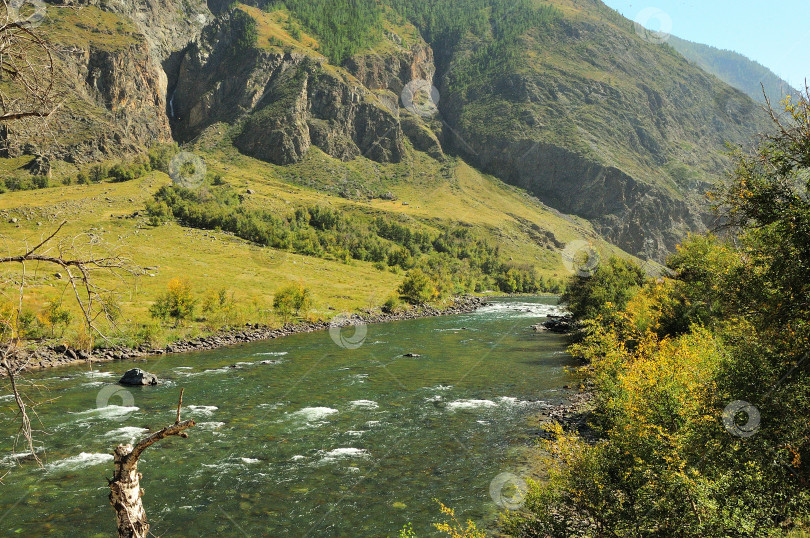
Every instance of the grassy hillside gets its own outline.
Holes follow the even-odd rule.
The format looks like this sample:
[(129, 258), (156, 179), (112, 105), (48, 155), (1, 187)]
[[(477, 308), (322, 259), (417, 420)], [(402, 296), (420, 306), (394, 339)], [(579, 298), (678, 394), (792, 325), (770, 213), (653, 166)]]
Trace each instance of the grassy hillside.
[[(56, 187), (7, 193), (0, 200), (0, 232), (6, 252), (18, 252), (51, 233), (63, 219), (68, 223), (59, 238), (79, 237), (77, 252), (111, 250), (146, 268), (145, 275), (123, 281), (102, 280), (121, 308), (120, 329), (113, 340), (131, 344), (146, 338), (158, 343), (210, 331), (225, 323), (283, 323), (272, 307), (275, 292), (289, 283), (300, 283), (312, 291), (312, 308), (302, 315), (310, 319), (329, 319), (337, 314), (379, 308), (396, 290), (405, 277), (405, 270), (350, 259), (341, 261), (258, 246), (226, 232), (183, 227), (175, 222), (152, 226), (144, 208), (160, 188), (173, 182), (165, 173), (153, 171), (131, 181), (104, 180), (98, 183), (61, 185), (63, 178), (52, 178)], [(440, 163), (411, 150), (411, 163), (383, 165), (361, 158), (346, 164), (314, 149), (304, 162), (290, 166), (276, 166), (243, 156), (229, 145), (224, 128), (209, 130), (194, 151), (205, 160), (209, 176), (240, 194), (244, 206), (284, 215), (299, 207), (324, 206), (346, 215), (381, 216), (433, 234), (462, 227), (499, 246), (501, 261), (534, 267), (540, 276), (561, 281), (569, 275), (562, 262), (561, 245), (585, 238), (606, 255), (622, 252), (599, 239), (587, 222), (559, 214), (518, 189), (477, 172), (462, 161)], [(198, 307), (195, 319), (175, 328), (171, 322), (160, 325), (149, 316), (149, 308), (174, 278), (187, 279), (201, 308), (206, 297), (224, 289), (237, 306), (229, 318), (206, 315)], [(41, 316), (54, 301), (71, 302), (66, 280), (55, 277), (53, 267), (27, 267), (26, 311)], [(384, 191), (387, 199), (353, 191), (354, 200), (339, 196), (334, 191), (350, 189), (358, 177), (366, 178), (356, 186)], [(63, 334), (66, 341), (75, 340), (78, 316), (75, 310), (71, 327)], [(4, 275), (18, 283), (19, 267), (7, 267)], [(16, 301), (15, 286), (5, 288), (3, 301)]]

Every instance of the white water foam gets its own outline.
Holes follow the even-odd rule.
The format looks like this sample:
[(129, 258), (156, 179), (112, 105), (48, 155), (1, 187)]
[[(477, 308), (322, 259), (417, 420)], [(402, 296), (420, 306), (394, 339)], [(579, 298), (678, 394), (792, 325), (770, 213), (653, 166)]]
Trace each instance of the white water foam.
[(377, 402), (370, 400), (356, 400), (349, 402), (353, 407), (367, 409), (376, 409), (380, 406)]
[(326, 407), (307, 407), (289, 414), (294, 419), (305, 421), (308, 425), (315, 426), (325, 424), (324, 419), (339, 412), (337, 409)]
[(450, 410), (466, 410), (497, 407), (497, 403), (491, 400), (481, 399), (462, 399), (447, 403), (447, 408)]
[(240, 458), (243, 463), (250, 464), (257, 463), (261, 460), (253, 458), (242, 457)]
[[(0, 458), (0, 465), (5, 466), (13, 466), (19, 464), (20, 460), (24, 460), (33, 459), (33, 458), (30, 452), (18, 452)], [(35, 447), (34, 452), (37, 454), (43, 453), (44, 449), (43, 447)]]
[(357, 437), (361, 436), (365, 433), (364, 431), (350, 430), (348, 431), (346, 431), (345, 434), (350, 436)]
[(104, 434), (104, 437), (108, 439), (113, 439), (132, 442), (150, 431), (145, 428), (130, 426), (128, 427), (122, 427), (111, 431)]
[(205, 422), (197, 423), (196, 426), (199, 429), (210, 430), (214, 430), (220, 428), (226, 424), (223, 422), (217, 422), (211, 421), (213, 422)]
[(210, 416), (219, 408), (216, 406), (205, 406), (189, 405), (185, 407), (194, 413), (194, 414), (202, 416)]
[(87, 453), (83, 452), (78, 455), (66, 458), (45, 466), (48, 471), (71, 471), (110, 462), (114, 459), (112, 454), (94, 453)]
[(188, 377), (193, 377), (201, 375), (210, 374), (215, 374), (226, 373), (234, 369), (228, 366), (229, 367), (224, 367), (213, 369), (209, 369), (199, 372), (178, 372), (178, 374), (182, 374)]
[(294, 455), (291, 459), (291, 461), (300, 461), (305, 459), (305, 456), (301, 455)]
[(334, 461), (347, 458), (356, 458), (360, 457), (364, 458), (369, 456), (368, 450), (349, 447), (346, 448), (340, 448), (334, 449), (325, 453), (321, 461), (326, 462)]
[(139, 410), (139, 408), (135, 406), (128, 406), (108, 405), (103, 407), (91, 409), (79, 412), (71, 413), (72, 414), (82, 416), (96, 417), (106, 419), (117, 419), (125, 416), (135, 411)]
[(546, 317), (550, 315), (563, 315), (567, 312), (566, 308), (556, 305), (520, 302), (513, 303), (492, 303), (482, 307), (476, 311), (476, 314), (513, 314), (512, 317), (529, 318)]
[(84, 375), (91, 378), (101, 378), (114, 377), (117, 375), (112, 372), (107, 372), (91, 370), (92, 371), (85, 372)]
[(253, 354), (256, 356), (283, 356), (288, 354), (288, 352), (284, 351), (282, 352), (263, 352)]

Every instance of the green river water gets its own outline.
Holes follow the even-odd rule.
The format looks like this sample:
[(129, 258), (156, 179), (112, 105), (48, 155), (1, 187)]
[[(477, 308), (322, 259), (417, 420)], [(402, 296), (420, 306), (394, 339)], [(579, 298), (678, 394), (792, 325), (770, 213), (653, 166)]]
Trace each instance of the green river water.
[[(393, 536), (408, 521), (419, 536), (436, 536), (431, 523), (441, 520), (435, 498), (456, 509), (458, 519), (491, 522), (499, 509), (490, 494), (490, 484), (504, 471), (520, 476), (526, 447), (531, 445), (528, 418), (548, 405), (562, 401), (568, 392), (561, 388), (572, 379), (563, 368), (571, 364), (561, 336), (533, 332), (531, 326), (556, 310), (556, 298), (501, 299), (471, 314), (370, 325), (354, 335), (351, 330), (303, 334), (224, 349), (155, 358), (147, 361), (104, 363), (37, 372), (25, 377), (39, 385), (34, 400), (54, 399), (37, 407), (42, 432), (37, 437), (45, 446), (45, 469), (7, 457), (0, 459), (0, 473), (8, 471), (0, 487), (0, 531), (1, 535), (110, 536), (115, 532), (114, 514), (109, 504), (106, 478), (112, 475), (112, 450), (119, 442), (129, 442), (173, 422), (180, 386), (185, 388), (183, 417), (197, 420), (189, 439), (171, 438), (149, 448), (140, 460), (145, 505), (155, 536)], [(124, 388), (115, 384), (122, 372), (136, 366), (158, 375), (165, 382), (157, 387)], [(3, 454), (7, 456), (15, 428), (9, 395), (1, 395)]]

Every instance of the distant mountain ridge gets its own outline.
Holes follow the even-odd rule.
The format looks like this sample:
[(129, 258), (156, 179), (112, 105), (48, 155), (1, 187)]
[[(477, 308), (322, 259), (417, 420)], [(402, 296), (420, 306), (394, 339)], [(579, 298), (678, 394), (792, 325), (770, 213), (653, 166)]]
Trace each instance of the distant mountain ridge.
[(667, 43), (690, 61), (706, 71), (714, 75), (731, 86), (745, 93), (757, 102), (764, 103), (763, 88), (771, 102), (775, 104), (787, 95), (796, 95), (799, 91), (763, 65), (739, 53), (685, 40), (671, 35)]

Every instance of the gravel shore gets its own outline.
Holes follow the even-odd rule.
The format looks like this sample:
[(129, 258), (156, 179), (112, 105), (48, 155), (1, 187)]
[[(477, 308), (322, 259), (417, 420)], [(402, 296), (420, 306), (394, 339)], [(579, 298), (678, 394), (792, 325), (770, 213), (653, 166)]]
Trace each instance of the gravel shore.
[(255, 341), (279, 338), (293, 334), (327, 330), (333, 327), (380, 323), (420, 318), (470, 313), (487, 304), (485, 299), (480, 297), (466, 296), (454, 299), (453, 304), (445, 308), (438, 308), (424, 306), (404, 312), (392, 313), (354, 314), (338, 321), (328, 322), (324, 321), (289, 324), (279, 328), (272, 328), (256, 324), (250, 324), (240, 327), (225, 329), (211, 335), (190, 340), (174, 342), (162, 348), (154, 348), (144, 345), (134, 348), (120, 348), (95, 350), (92, 354), (82, 350), (76, 350), (64, 345), (39, 348), (28, 352), (23, 362), (27, 361), (27, 369), (51, 368), (84, 362), (99, 362), (131, 359), (183, 352), (209, 350)]

